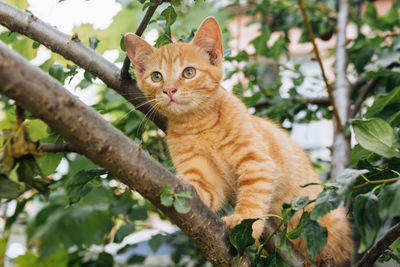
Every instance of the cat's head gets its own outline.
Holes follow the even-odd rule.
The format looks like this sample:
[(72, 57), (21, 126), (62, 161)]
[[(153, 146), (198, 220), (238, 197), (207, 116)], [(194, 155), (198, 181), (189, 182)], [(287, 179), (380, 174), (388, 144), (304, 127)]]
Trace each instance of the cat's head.
[(205, 112), (211, 108), (222, 78), (222, 60), (223, 56), (222, 41), (222, 34), (216, 18), (208, 17), (201, 24), (191, 43), (175, 43), (166, 45), (159, 48), (154, 48), (144, 40), (134, 34), (129, 33), (125, 35), (125, 45), (127, 53), (132, 63), (135, 75), (138, 81), (139, 87), (145, 95), (150, 103), (160, 112), (169, 118), (180, 117), (183, 115), (193, 114)]

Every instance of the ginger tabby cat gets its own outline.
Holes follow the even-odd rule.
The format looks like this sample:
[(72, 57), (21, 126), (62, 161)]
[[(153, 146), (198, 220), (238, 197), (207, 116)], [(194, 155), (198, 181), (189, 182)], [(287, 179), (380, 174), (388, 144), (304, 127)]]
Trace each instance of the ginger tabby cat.
[[(156, 49), (134, 34), (125, 34), (125, 46), (138, 80), (138, 84), (152, 106), (168, 118), (167, 142), (170, 153), (177, 171), (177, 175), (181, 180), (194, 186), (203, 202), (214, 211), (219, 210), (227, 199), (234, 207), (234, 214), (222, 218), (230, 228), (240, 223), (242, 219), (259, 217), (269, 213), (281, 214), (281, 204), (299, 196), (307, 196), (311, 199), (315, 199), (320, 191), (321, 187), (309, 187), (302, 189), (298, 185), (320, 181), (305, 152), (292, 140), (287, 132), (269, 120), (250, 115), (246, 107), (237, 97), (221, 88), (220, 83), (223, 75), (222, 64), (223, 55), (221, 30), (215, 18), (209, 17), (203, 21), (191, 43), (174, 43)], [(328, 240), (326, 246), (316, 260), (330, 254), (338, 264), (350, 259), (352, 248), (352, 242), (350, 238), (350, 228), (343, 209), (338, 209), (331, 212), (321, 219), (320, 224), (328, 228)], [(256, 239), (262, 233), (263, 221), (257, 221), (253, 226), (253, 235)], [(307, 255), (305, 242), (299, 239), (292, 241), (303, 254)], [(296, 226), (300, 217), (298, 213), (291, 221), (290, 227)]]

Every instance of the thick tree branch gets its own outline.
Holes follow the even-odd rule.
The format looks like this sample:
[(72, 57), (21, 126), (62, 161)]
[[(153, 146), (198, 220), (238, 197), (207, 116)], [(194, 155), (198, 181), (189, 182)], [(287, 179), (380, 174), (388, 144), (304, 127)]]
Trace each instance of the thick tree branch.
[[(132, 141), (106, 121), (93, 109), (87, 106), (66, 90), (54, 79), (40, 69), (33, 66), (24, 58), (0, 42), (0, 93), (16, 101), (18, 105), (44, 121), (53, 130), (75, 145), (77, 149), (95, 163), (109, 171), (132, 189), (137, 191), (157, 207), (186, 233), (199, 247), (207, 258), (217, 266), (235, 266), (234, 252), (229, 243), (229, 233), (224, 223), (209, 209), (205, 206), (191, 186), (182, 183)], [(166, 207), (160, 204), (160, 190), (164, 185), (168, 185), (176, 192), (187, 190), (192, 191), (193, 199), (186, 201), (192, 210), (186, 214), (177, 213), (173, 207)], [(248, 257), (243, 256), (241, 266), (250, 266), (251, 262)]]
[(323, 78), (325, 82), (327, 88), (328, 94), (333, 110), (334, 116), (336, 120), (337, 124), (337, 128), (339, 132), (343, 130), (343, 125), (340, 118), (337, 106), (336, 107), (335, 99), (333, 95), (333, 89), (327, 78), (322, 62), (319, 52), (318, 47), (315, 41), (315, 37), (309, 20), (307, 14), (305, 5), (303, 1), (302, 0), (298, 0), (299, 6), (303, 16), (307, 29), (309, 37), (314, 49), (313, 49), (317, 60), (320, 66)]
[(390, 229), (389, 230), (373, 247), (366, 252), (359, 262), (358, 261), (357, 267), (372, 266), (373, 266), (374, 263), (383, 252), (399, 237), (400, 237), (400, 223), (398, 223)]
[[(151, 0), (151, 1), (154, 5), (148, 7), (147, 11), (135, 33), (136, 35), (141, 36), (146, 28), (150, 20), (158, 6), (158, 0)], [(126, 56), (124, 60), (122, 69), (121, 70), (121, 79), (126, 80), (124, 79), (128, 80), (132, 79), (130, 74), (129, 73), (130, 61), (128, 56)]]
[[(135, 80), (131, 79), (122, 80), (120, 77), (120, 71), (117, 66), (107, 60), (92, 49), (86, 46), (78, 39), (68, 42), (69, 36), (59, 31), (55, 28), (51, 26), (30, 14), (0, 0), (0, 24), (6, 27), (12, 31), (20, 33), (42, 44), (51, 50), (61, 55), (102, 80), (107, 86), (115, 90), (142, 112), (147, 115), (152, 107), (149, 105), (143, 105), (144, 99), (143, 95), (138, 88)], [(151, 118), (159, 128), (165, 131), (167, 123), (166, 118), (157, 113)]]

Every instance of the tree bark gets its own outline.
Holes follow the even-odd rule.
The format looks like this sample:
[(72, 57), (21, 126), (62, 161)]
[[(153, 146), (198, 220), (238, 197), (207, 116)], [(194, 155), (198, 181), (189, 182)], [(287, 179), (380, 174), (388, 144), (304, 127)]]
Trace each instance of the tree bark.
[(358, 261), (357, 267), (372, 266), (374, 263), (383, 252), (399, 237), (400, 237), (400, 223), (398, 223), (390, 229), (388, 231), (373, 247), (366, 252), (359, 262)]
[[(84, 45), (79, 39), (75, 39), (68, 42), (70, 36), (63, 33), (34, 16), (0, 0), (0, 24), (15, 32), (23, 34), (45, 46), (54, 52), (59, 54), (99, 78), (109, 87), (113, 89), (134, 105), (139, 110), (144, 114), (148, 114), (152, 107), (148, 104), (143, 106), (144, 98), (141, 92), (138, 88), (135, 80), (131, 79), (122, 79), (120, 75), (120, 71), (118, 67), (104, 58), (92, 49)], [(167, 126), (167, 119), (157, 112), (155, 112), (151, 119), (161, 130), (165, 131)]]
[[(336, 72), (336, 80), (334, 94), (341, 122), (345, 125), (348, 119), (348, 115), (350, 104), (350, 85), (347, 79), (346, 73), (347, 67), (346, 42), (346, 29), (348, 18), (348, 0), (338, 0), (338, 5), (339, 9), (337, 23), (337, 33), (336, 56), (335, 70)], [(336, 126), (337, 122), (334, 118), (334, 137), (332, 149), (332, 157), (331, 178), (335, 179), (348, 165), (350, 153), (350, 141), (349, 136), (346, 135), (346, 131), (340, 131)]]

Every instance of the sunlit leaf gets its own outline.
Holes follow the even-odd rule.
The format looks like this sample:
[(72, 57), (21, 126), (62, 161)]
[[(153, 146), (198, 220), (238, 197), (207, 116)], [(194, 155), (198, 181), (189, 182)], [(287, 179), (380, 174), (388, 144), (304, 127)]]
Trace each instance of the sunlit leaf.
[(386, 157), (393, 157), (400, 154), (397, 148), (395, 148), (395, 137), (393, 128), (386, 122), (382, 119), (376, 118), (377, 119), (363, 120), (354, 120), (352, 123), (355, 134), (355, 137), (358, 143), (364, 148), (370, 151)]

